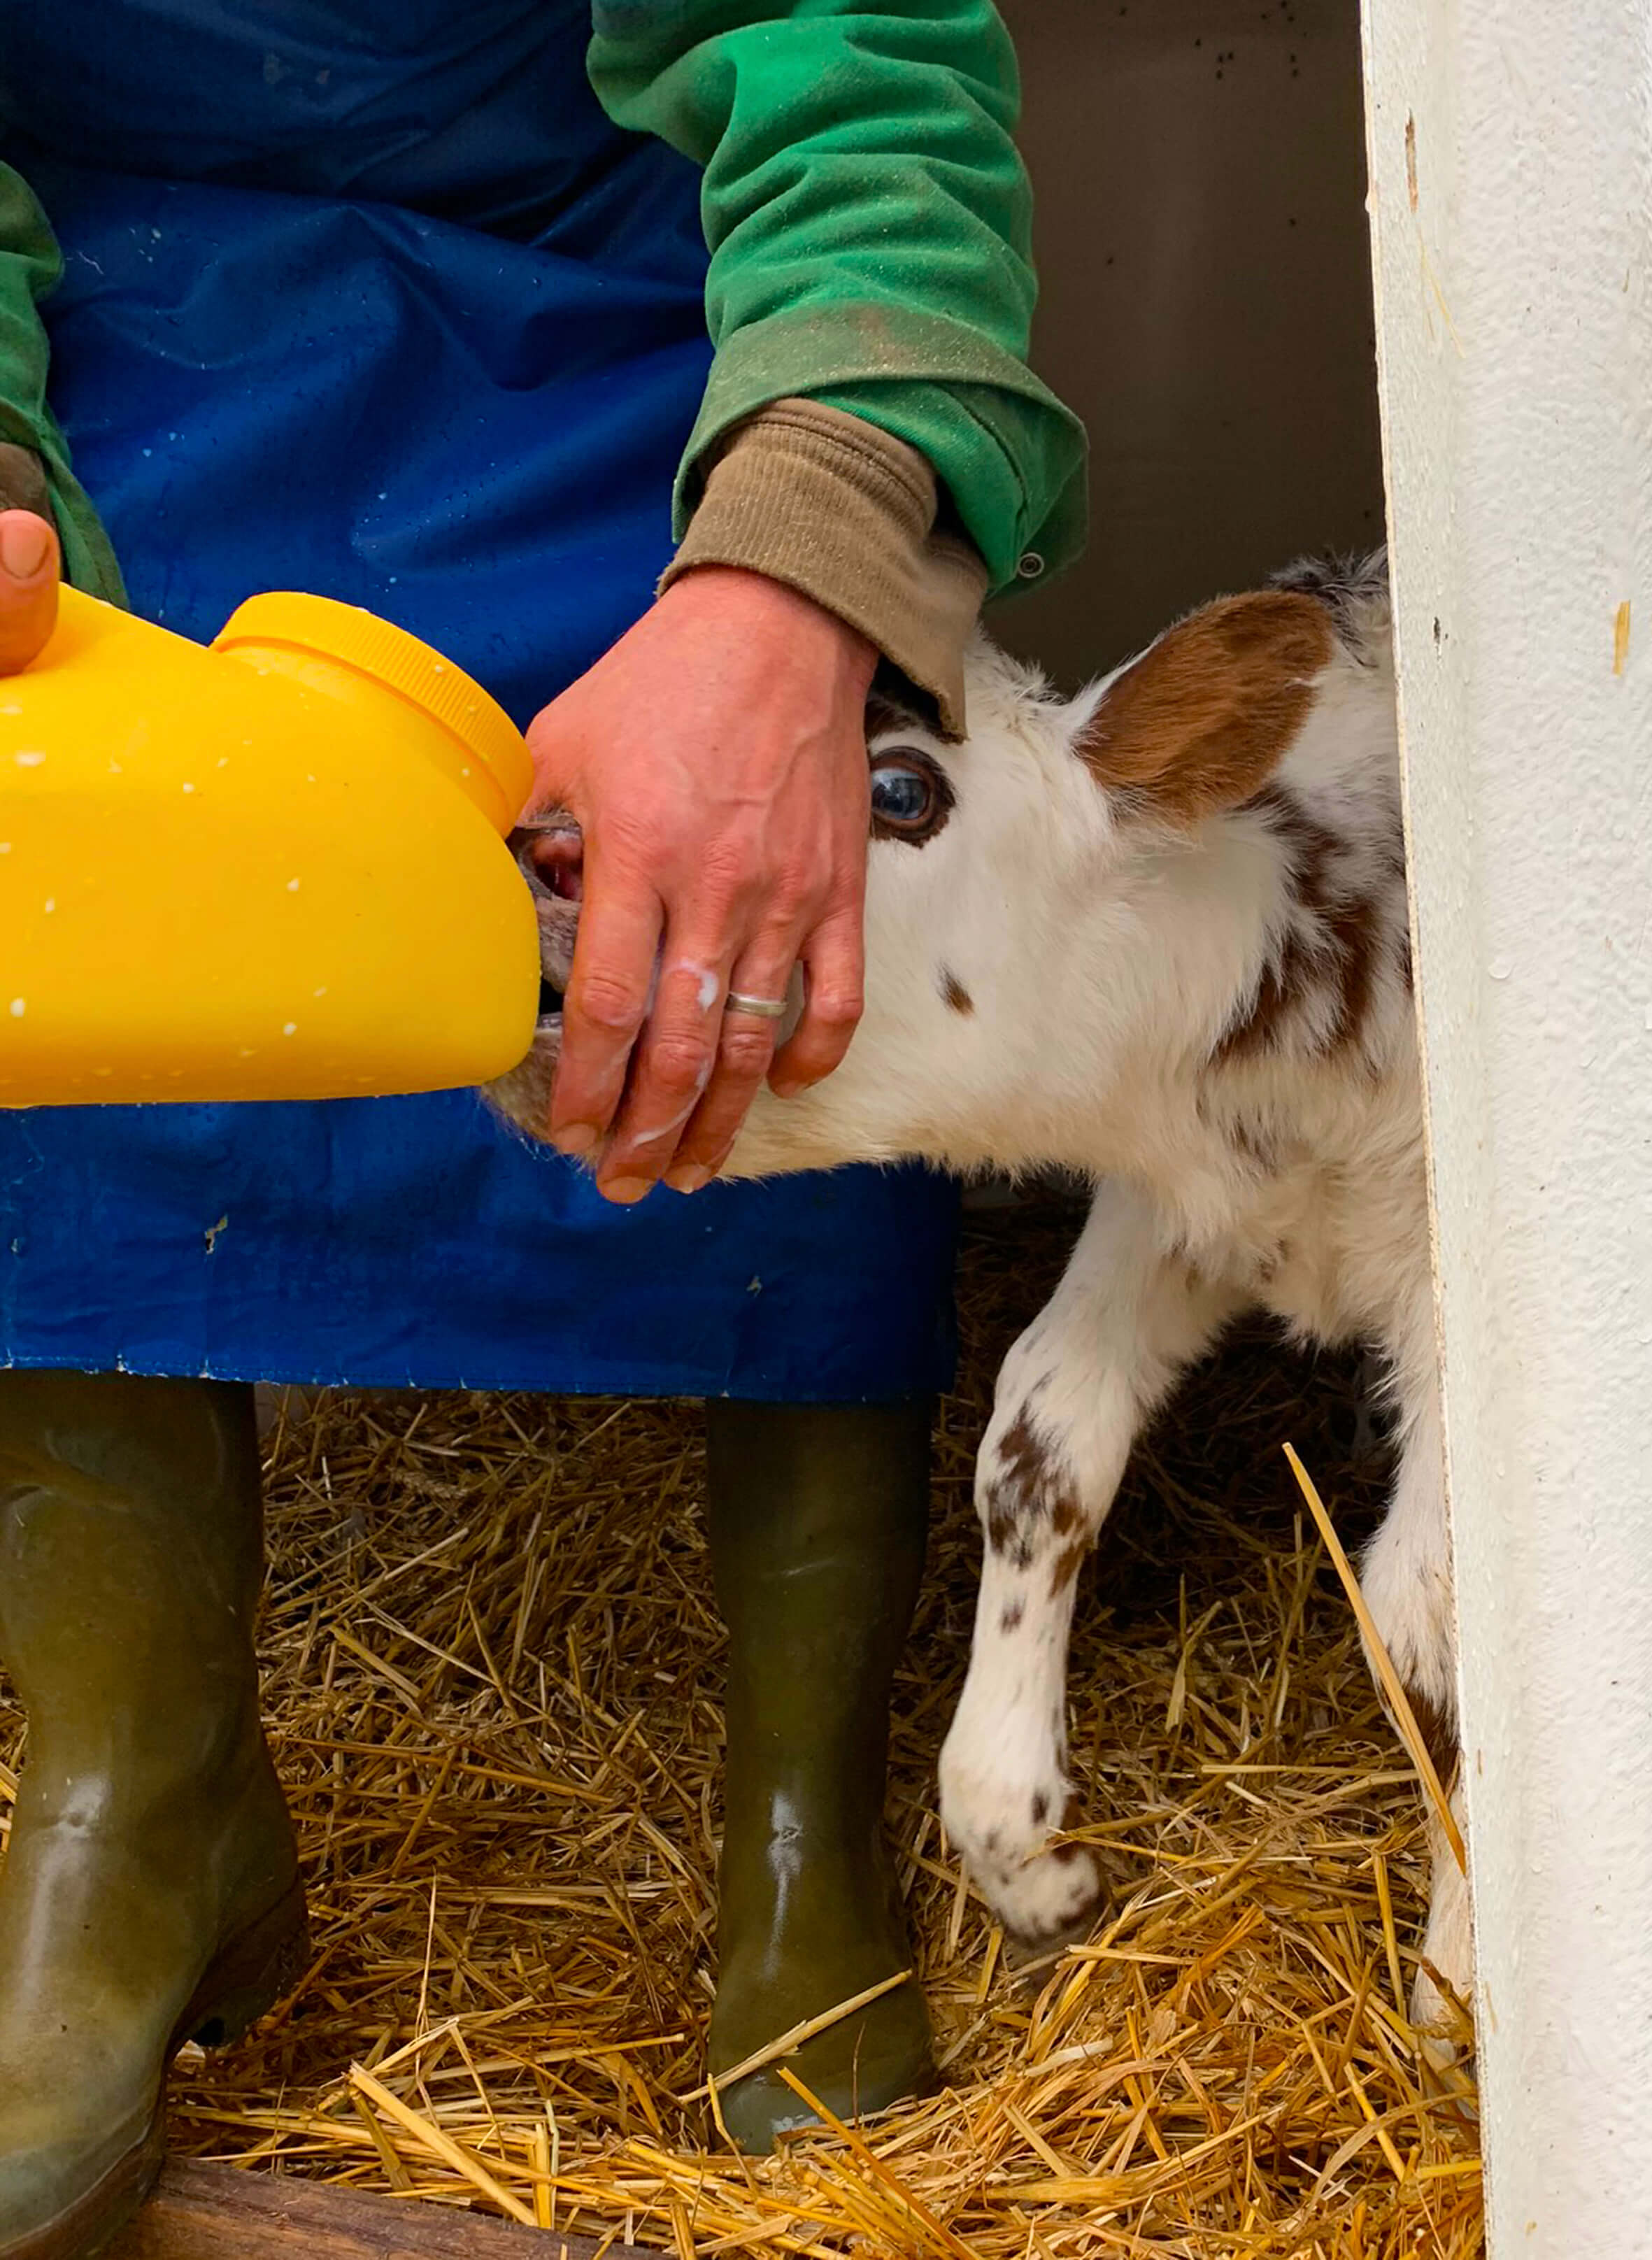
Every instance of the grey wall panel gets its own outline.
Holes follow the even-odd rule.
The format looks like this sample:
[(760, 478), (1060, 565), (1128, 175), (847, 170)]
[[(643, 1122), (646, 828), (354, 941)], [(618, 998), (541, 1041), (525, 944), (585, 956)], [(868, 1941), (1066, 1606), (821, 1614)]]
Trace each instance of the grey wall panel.
[(1043, 285), (1034, 354), (1041, 371), (1087, 418), (1092, 443), (1091, 553), (1077, 571), (995, 608), (996, 632), (1071, 682), (1127, 654), (1187, 606), (1218, 590), (1248, 585), (1303, 550), (1367, 546), (1382, 538), (1383, 501), (1370, 276), (1357, 6), (1348, 0), (1001, 0), (1021, 54), (1026, 95), (1023, 138), (1038, 195), (1038, 244)]

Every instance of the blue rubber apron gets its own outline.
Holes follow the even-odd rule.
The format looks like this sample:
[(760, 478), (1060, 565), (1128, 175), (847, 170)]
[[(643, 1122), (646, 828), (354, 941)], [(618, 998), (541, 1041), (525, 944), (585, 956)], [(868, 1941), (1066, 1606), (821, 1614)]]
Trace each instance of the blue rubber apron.
[[(695, 171), (664, 147), (615, 130), (587, 85), (583, 0), (0, 0), (0, 115), (6, 154), (38, 190), (66, 251), (66, 281), (50, 303), (54, 400), (143, 614), (204, 639), (254, 590), (307, 588), (369, 606), (444, 648), (525, 722), (643, 611), (669, 549), (669, 487), (708, 368)], [(0, 1363), (364, 1384), (463, 1385), (828, 1401), (891, 1398), (944, 1383), (951, 1361), (952, 1188), (923, 1172), (856, 1170), (611, 1209), (571, 1167), (502, 1131), (470, 1092), (403, 1100), (0, 1113)], [(383, 853), (396, 858), (396, 810), (384, 810)]]

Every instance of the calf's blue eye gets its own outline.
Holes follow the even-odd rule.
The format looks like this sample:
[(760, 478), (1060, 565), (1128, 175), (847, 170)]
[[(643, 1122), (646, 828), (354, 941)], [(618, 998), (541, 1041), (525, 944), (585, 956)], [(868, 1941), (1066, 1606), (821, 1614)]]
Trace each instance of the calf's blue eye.
[(933, 777), (923, 769), (898, 765), (887, 765), (874, 771), (870, 783), (873, 812), (885, 823), (901, 826), (918, 826), (927, 821), (934, 808), (934, 788)]

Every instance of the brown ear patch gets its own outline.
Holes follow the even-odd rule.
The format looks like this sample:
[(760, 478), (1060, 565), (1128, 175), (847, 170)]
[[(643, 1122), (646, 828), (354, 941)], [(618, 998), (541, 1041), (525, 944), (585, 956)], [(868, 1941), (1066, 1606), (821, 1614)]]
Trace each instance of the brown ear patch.
[(1276, 590), (1219, 600), (1169, 630), (1111, 685), (1076, 749), (1102, 784), (1138, 797), (1156, 813), (1189, 823), (1249, 798), (1264, 784), (1299, 731), (1312, 701), (1313, 681), (1332, 657), (1335, 640), (1326, 611), (1312, 596)]

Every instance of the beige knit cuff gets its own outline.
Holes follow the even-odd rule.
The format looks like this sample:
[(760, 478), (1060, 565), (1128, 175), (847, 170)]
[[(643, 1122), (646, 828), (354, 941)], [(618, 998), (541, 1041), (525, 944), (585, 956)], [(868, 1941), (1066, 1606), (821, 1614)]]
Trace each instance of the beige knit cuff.
[(963, 651), (986, 591), (987, 570), (965, 537), (937, 527), (938, 491), (934, 471), (917, 450), (859, 418), (805, 398), (780, 400), (734, 429), (712, 464), (686, 536), (661, 583), (662, 590), (696, 566), (725, 565), (761, 572), (806, 595), (867, 637), (909, 682), (934, 702), (942, 731), (954, 739), (965, 734)]

